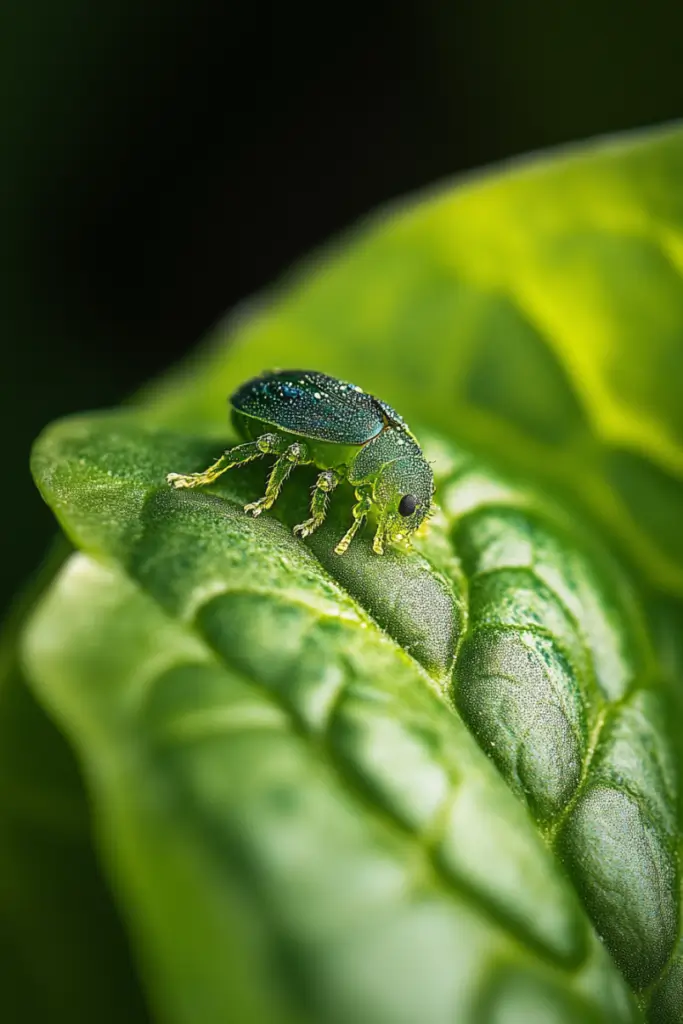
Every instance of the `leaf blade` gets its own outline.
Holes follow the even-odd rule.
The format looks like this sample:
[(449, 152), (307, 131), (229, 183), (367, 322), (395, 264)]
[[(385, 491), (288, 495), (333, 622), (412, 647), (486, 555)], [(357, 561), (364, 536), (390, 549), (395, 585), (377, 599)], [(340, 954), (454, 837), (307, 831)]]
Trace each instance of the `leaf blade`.
[[(164, 434), (159, 458), (153, 458), (155, 434), (130, 424), (125, 435), (143, 448), (139, 466), (154, 470), (133, 471), (134, 500), (122, 495), (120, 480), (108, 476), (117, 457), (110, 423), (93, 419), (89, 430), (97, 437), (89, 451), (79, 424), (79, 448), (69, 450), (70, 483), (62, 485), (75, 502), (74, 522), (63, 508), (64, 521), (83, 548), (120, 566), (179, 634), (188, 630), (232, 678), (285, 713), (290, 724), (286, 742), (306, 758), (293, 788), (304, 794), (322, 784), (317, 797), (282, 798), (296, 820), (292, 831), (277, 832), (261, 807), (258, 785), (250, 795), (243, 765), (255, 763), (245, 754), (226, 764), (226, 717), (196, 706), (198, 683), (182, 691), (192, 713), (170, 729), (204, 751), (173, 767), (174, 791), (190, 794), (229, 849), (243, 833), (228, 822), (231, 812), (240, 814), (254, 843), (241, 857), (256, 868), (287, 939), (306, 951), (301, 971), (310, 971), (313, 947), (323, 956), (328, 1014), (333, 1004), (342, 1019), (353, 1019), (346, 973), (349, 955), (363, 980), (363, 1007), (410, 1020), (431, 1005), (434, 1020), (448, 1019), (485, 997), (476, 987), (494, 950), (506, 950), (502, 960), (526, 963), (531, 976), (553, 978), (558, 1007), (583, 1005), (586, 1013), (630, 1016), (622, 995), (584, 921), (521, 809), (428, 678), (316, 564), (304, 547), (273, 519), (251, 520), (221, 498), (162, 490), (163, 510), (134, 490), (148, 471), (153, 485), (163, 473)], [(56, 636), (54, 621), (83, 621), (86, 636), (94, 629), (97, 587), (67, 608), (66, 594), (57, 592), (28, 644), (35, 677), (52, 679), (42, 694), (55, 700), (54, 663), (65, 659), (70, 667), (58, 674), (60, 688), (75, 688), (81, 705), (88, 705), (88, 680), (115, 669), (78, 668), (85, 647), (80, 634), (40, 652), (40, 636)], [(414, 906), (395, 895), (366, 918), (367, 907), (384, 900), (386, 866), (357, 888), (380, 849), (399, 873), (398, 893), (413, 892), (406, 866), (417, 865), (418, 888)], [(404, 965), (399, 1010), (392, 987), (412, 929), (431, 942), (437, 935), (440, 953), (429, 957), (436, 974), (426, 974), (422, 959), (412, 972)], [(135, 665), (152, 664), (166, 683), (155, 687), (162, 705), (169, 697), (168, 662), (155, 648), (154, 631), (147, 626), (131, 657)], [(76, 730), (89, 753), (106, 744), (102, 732), (128, 702), (113, 689), (115, 708), (98, 714), (98, 744), (92, 726)], [(386, 965), (369, 979), (351, 951), (365, 947), (362, 930), (376, 919), (371, 943), (376, 963)], [(356, 939), (326, 956), (325, 929), (346, 919)], [(55, 486), (56, 448), (74, 427), (68, 423), (45, 436), (51, 487)], [(224, 587), (207, 586), (192, 566), (196, 556), (218, 568)], [(255, 762), (262, 772), (280, 725), (266, 715), (268, 740)], [(444, 945), (463, 971), (442, 976)], [(172, 532), (194, 543), (182, 560)], [(114, 641), (92, 640), (95, 653), (123, 647)], [(348, 824), (334, 826), (339, 814), (365, 837), (348, 840)], [(288, 778), (290, 746), (274, 777)], [(149, 529), (162, 531), (164, 542), (149, 548)], [(230, 811), (232, 786), (247, 792)], [(134, 718), (126, 727), (144, 736), (146, 727)], [(286, 858), (293, 844), (306, 869)], [(95, 467), (91, 484), (98, 501), (88, 500), (90, 463)], [(521, 878), (535, 877), (534, 892), (521, 888)], [(361, 841), (358, 868), (349, 852)], [(103, 474), (109, 481), (106, 503), (101, 500)], [(139, 708), (147, 686), (141, 683), (134, 704)], [(300, 821), (295, 812), (301, 800), (308, 809)], [(337, 878), (345, 878), (344, 893), (335, 895)], [(327, 907), (327, 924), (313, 910)], [(129, 635), (140, 610), (120, 636)], [(597, 970), (601, 984), (586, 980)], [(229, 540), (237, 529), (242, 546)], [(269, 587), (258, 584), (265, 572)]]

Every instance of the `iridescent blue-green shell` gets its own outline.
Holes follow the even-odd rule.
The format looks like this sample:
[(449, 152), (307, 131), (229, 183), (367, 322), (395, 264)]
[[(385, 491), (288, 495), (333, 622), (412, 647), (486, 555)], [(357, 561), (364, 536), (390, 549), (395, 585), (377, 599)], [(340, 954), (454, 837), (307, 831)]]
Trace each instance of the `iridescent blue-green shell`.
[(406, 426), (393, 410), (357, 386), (315, 371), (299, 370), (285, 370), (272, 372), (246, 382), (231, 396), (230, 403), (234, 409), (263, 423), (301, 436), (342, 445), (363, 445), (379, 434), (388, 422)]

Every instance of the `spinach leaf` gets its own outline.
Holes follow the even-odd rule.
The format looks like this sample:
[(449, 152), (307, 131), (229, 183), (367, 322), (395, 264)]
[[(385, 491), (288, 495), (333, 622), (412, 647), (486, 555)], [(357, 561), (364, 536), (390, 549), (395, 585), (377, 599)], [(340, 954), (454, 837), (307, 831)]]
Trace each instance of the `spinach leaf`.
[[(164, 484), (168, 466), (205, 460), (208, 442), (151, 429), (123, 416), (74, 419), (49, 430), (35, 451), (35, 475), (71, 539), (83, 551), (66, 568), (29, 634), (29, 665), (43, 697), (79, 746), (103, 816), (105, 841), (142, 945), (162, 979), (157, 997), (168, 1020), (191, 1020), (201, 990), (202, 1021), (224, 1020), (239, 994), (240, 1019), (427, 1020), (478, 1020), (520, 1004), (531, 1009), (550, 1003), (568, 1018), (632, 1020), (633, 1006), (569, 886), (529, 817), (448, 704), (447, 652), (465, 594), (423, 555), (404, 555), (443, 597), (439, 604), (424, 587), (421, 663), (387, 635), (405, 636), (420, 618), (398, 601), (380, 607), (386, 633), (285, 526), (270, 516), (252, 520), (240, 508), (243, 491), (263, 470), (225, 478), (220, 495), (173, 491)], [(388, 596), (400, 596), (403, 580), (392, 559), (373, 559), (373, 567)], [(447, 531), (437, 526), (428, 545), (448, 545)]]

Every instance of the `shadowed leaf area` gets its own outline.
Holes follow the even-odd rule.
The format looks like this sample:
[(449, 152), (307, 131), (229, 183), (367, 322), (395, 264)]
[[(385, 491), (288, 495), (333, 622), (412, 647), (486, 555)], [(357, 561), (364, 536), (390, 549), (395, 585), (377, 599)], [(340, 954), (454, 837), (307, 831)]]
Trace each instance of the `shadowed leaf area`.
[[(48, 428), (35, 447), (32, 472), (75, 549), (31, 620), (23, 651), (35, 693), (78, 750), (96, 809), (100, 846), (123, 910), (155, 1013), (168, 1024), (278, 1021), (389, 1024), (683, 1021), (683, 951), (679, 865), (681, 842), (681, 545), (679, 533), (683, 479), (681, 242), (683, 134), (673, 130), (578, 153), (442, 192), (370, 223), (341, 249), (292, 280), (268, 305), (238, 319), (193, 364), (149, 392), (135, 412), (76, 417)], [(413, 550), (373, 555), (367, 528), (341, 558), (331, 552), (350, 522), (352, 490), (339, 486), (324, 526), (304, 543), (290, 529), (305, 517), (315, 469), (296, 469), (272, 512), (253, 520), (241, 508), (264, 493), (265, 464), (234, 470), (204, 491), (171, 491), (165, 474), (202, 470), (230, 443), (225, 396), (264, 367), (314, 366), (374, 391), (408, 417), (434, 466), (439, 509)]]
[[(7, 624), (0, 642), (0, 977), (4, 1019), (10, 1022), (69, 1021), (73, 1024), (90, 1024), (94, 1019), (109, 1024), (125, 1019), (133, 1024), (148, 1021), (127, 944), (92, 846), (88, 801), (73, 753), (25, 684), (17, 655), (15, 634), (21, 618), (17, 615)], [(51, 577), (63, 557), (62, 544), (44, 568), (43, 577)]]

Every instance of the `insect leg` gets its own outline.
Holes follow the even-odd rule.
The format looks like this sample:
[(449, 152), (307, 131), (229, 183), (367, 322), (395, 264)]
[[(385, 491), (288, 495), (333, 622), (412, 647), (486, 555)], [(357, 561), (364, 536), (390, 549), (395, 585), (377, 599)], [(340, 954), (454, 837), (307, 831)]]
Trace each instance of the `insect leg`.
[(316, 481), (313, 491), (310, 506), (311, 517), (304, 522), (294, 527), (294, 533), (303, 538), (310, 535), (321, 525), (325, 518), (330, 494), (336, 487), (342, 478), (340, 474), (330, 468), (320, 473)]
[(373, 540), (373, 548), (374, 552), (380, 555), (384, 553), (384, 543), (386, 528), (386, 519), (383, 515), (379, 520)]
[(264, 497), (255, 502), (245, 505), (244, 510), (258, 516), (262, 511), (270, 508), (277, 498), (281, 488), (292, 470), (296, 466), (311, 462), (307, 446), (302, 443), (295, 443), (288, 446), (284, 452), (279, 456), (272, 469), (269, 477)]
[(358, 530), (363, 524), (372, 506), (372, 499), (369, 493), (364, 493), (356, 489), (356, 496), (358, 500), (352, 511), (354, 519), (350, 528), (334, 549), (336, 554), (343, 554), (348, 548), (353, 538)]
[(218, 460), (202, 472), (184, 475), (176, 473), (169, 473), (166, 479), (171, 486), (178, 489), (196, 487), (213, 483), (220, 475), (237, 465), (242, 465), (269, 454), (280, 454), (286, 446), (286, 440), (276, 434), (268, 433), (263, 435), (255, 441), (235, 446), (225, 451)]

